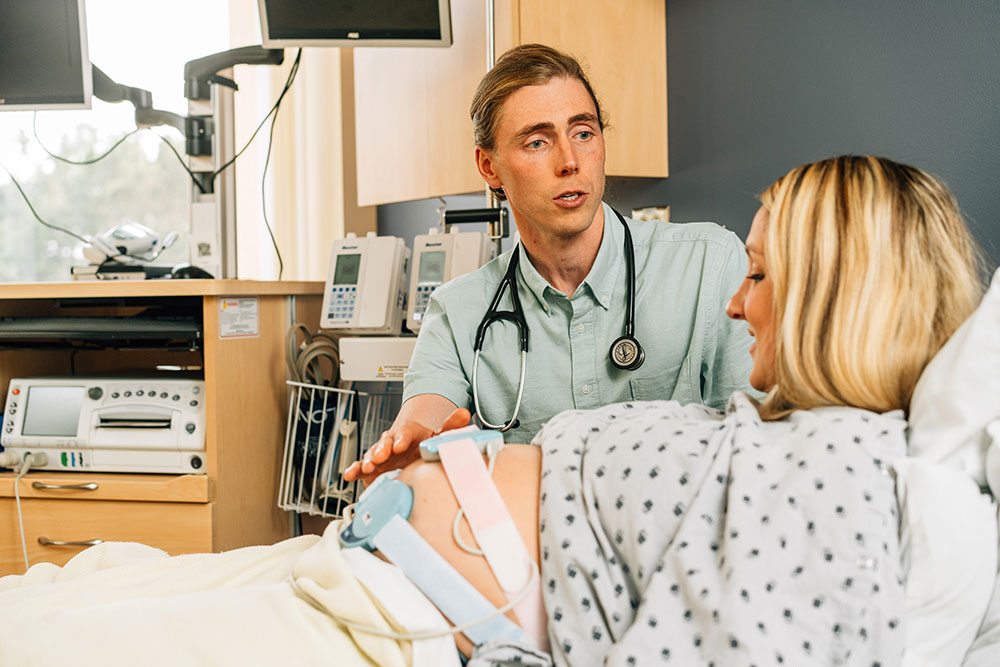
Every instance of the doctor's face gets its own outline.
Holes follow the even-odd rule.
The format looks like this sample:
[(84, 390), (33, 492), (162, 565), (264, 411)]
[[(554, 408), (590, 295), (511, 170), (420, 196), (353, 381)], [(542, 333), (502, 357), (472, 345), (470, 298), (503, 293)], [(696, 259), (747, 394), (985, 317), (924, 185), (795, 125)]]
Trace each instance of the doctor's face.
[(762, 207), (757, 212), (746, 240), (746, 248), (749, 260), (749, 273), (731, 299), (726, 310), (728, 316), (734, 319), (747, 321), (749, 333), (756, 340), (749, 350), (754, 362), (749, 380), (752, 387), (761, 391), (767, 391), (776, 384), (775, 351), (776, 325), (773, 320), (773, 286), (764, 262), (764, 235), (768, 218), (768, 211)]
[(502, 187), (510, 204), (522, 236), (549, 237), (571, 237), (589, 228), (600, 211), (605, 181), (605, 144), (594, 103), (583, 84), (575, 78), (554, 78), (544, 84), (522, 87), (509, 96), (503, 105), (492, 150), (476, 149), (477, 164), (484, 179), (491, 187)]

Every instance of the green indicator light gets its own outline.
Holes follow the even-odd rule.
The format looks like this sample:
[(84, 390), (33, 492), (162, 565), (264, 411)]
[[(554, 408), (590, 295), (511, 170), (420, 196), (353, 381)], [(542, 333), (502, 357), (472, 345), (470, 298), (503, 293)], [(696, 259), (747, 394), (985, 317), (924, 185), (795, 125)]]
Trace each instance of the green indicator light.
[(61, 455), (61, 461), (63, 466), (67, 466), (68, 457), (67, 456), (66, 452), (62, 452)]

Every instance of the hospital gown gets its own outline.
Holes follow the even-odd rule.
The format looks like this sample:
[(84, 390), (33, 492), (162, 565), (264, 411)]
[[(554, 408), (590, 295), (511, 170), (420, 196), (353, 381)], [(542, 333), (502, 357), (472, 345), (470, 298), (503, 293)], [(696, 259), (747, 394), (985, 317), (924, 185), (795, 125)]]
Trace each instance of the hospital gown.
[(725, 414), (706, 407), (671, 402), (622, 403), (591, 411), (568, 411), (554, 417), (534, 440), (544, 451), (540, 509), (541, 571), (554, 662), (559, 665), (842, 665), (896, 665), (902, 656), (904, 595), (898, 539), (898, 510), (889, 462), (905, 453), (904, 422), (899, 411), (882, 415), (857, 409), (832, 407), (797, 412), (782, 421), (762, 422), (753, 403), (743, 394), (735, 393)]

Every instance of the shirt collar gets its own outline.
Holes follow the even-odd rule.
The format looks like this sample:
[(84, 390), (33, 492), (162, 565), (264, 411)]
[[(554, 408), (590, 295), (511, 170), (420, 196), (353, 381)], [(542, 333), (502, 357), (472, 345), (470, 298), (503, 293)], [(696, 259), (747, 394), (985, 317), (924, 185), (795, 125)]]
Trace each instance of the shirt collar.
[[(602, 201), (604, 216), (604, 226), (601, 244), (591, 269), (582, 284), (588, 288), (593, 296), (604, 309), (608, 309), (615, 286), (619, 281), (619, 273), (624, 260), (622, 249), (624, 241), (624, 231), (611, 207)], [(519, 270), (521, 279), (547, 314), (550, 309), (544, 298), (546, 288), (555, 291), (532, 264), (523, 245), (519, 240)]]

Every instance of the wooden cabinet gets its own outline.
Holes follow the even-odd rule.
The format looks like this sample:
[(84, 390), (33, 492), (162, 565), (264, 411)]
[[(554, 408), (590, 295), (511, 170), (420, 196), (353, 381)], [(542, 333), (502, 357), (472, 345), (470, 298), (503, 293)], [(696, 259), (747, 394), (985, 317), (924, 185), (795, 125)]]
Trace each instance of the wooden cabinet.
[[(357, 144), (358, 200), (362, 206), (482, 190), (484, 185), (474, 166), (472, 131), (468, 110), (476, 86), (487, 66), (485, 3), (480, 0), (451, 0), (454, 43), (449, 49), (354, 49)], [(610, 126), (606, 132), (608, 176), (661, 177), (668, 176), (666, 42), (665, 3), (661, 0), (496, 0), (494, 13), (497, 56), (516, 44), (539, 42), (570, 52), (585, 65), (598, 98), (609, 114)]]
[[(0, 286), (0, 317), (128, 316), (156, 307), (196, 313), (202, 326), (202, 340), (198, 349), (88, 349), (53, 346), (11, 349), (0, 342), (0, 386), (5, 394), (11, 377), (153, 371), (157, 365), (201, 366), (205, 382), (206, 434), (205, 475), (30, 472), (18, 482), (29, 561), (63, 564), (87, 545), (53, 545), (48, 542), (138, 541), (176, 554), (230, 549), (255, 544), (269, 544), (290, 536), (289, 516), (275, 506), (288, 400), (285, 386), (284, 335), (295, 320), (315, 329), (318, 325), (323, 283), (317, 282), (210, 281), (129, 281)], [(24, 571), (14, 489), (14, 473), (0, 473), (0, 575)], [(220, 312), (223, 298), (253, 299), (257, 307), (258, 335), (244, 338), (223, 337), (220, 332)]]

